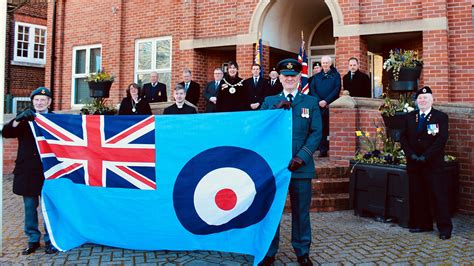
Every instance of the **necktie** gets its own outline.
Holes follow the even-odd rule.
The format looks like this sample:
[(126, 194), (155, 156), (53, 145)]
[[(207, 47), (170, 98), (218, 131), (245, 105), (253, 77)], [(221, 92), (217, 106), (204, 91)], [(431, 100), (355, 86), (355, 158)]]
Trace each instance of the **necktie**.
[(293, 101), (293, 97), (295, 97), (291, 94), (287, 94), (289, 95), (287, 96), (291, 104)]
[(257, 78), (254, 78), (254, 82), (255, 88), (257, 86), (258, 80)]
[(271, 86), (274, 86), (275, 82), (275, 80), (272, 80), (271, 82)]
[(350, 80), (351, 79), (352, 80), (354, 75), (355, 74), (351, 72)]
[(417, 129), (417, 132), (421, 132), (423, 128), (423, 126), (425, 122), (426, 118), (424, 113), (422, 113), (419, 118)]
[(187, 92), (189, 87), (189, 83), (186, 83), (185, 86), (185, 91)]
[(219, 85), (220, 82), (216, 81), (215, 84), (215, 89), (217, 89)]

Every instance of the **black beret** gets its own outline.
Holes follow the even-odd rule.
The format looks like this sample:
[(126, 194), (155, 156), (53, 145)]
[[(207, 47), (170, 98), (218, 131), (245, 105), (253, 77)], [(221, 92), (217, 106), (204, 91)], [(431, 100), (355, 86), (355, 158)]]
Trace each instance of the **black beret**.
[(319, 62), (314, 62), (313, 64), (313, 68), (316, 66), (321, 67), (321, 63)]
[(33, 100), (33, 97), (37, 95), (43, 95), (47, 96), (51, 98), (52, 97), (51, 93), (49, 89), (45, 87), (39, 87), (33, 91), (32, 92), (30, 96), (30, 99)]
[(280, 61), (277, 66), (278, 72), (283, 75), (289, 76), (293, 76), (297, 75), (301, 72), (302, 66), (296, 59), (289, 58)]
[(432, 94), (432, 91), (430, 87), (426, 86), (425, 86), (421, 88), (416, 92), (416, 97), (414, 98), (419, 98), (417, 97), (421, 94)]

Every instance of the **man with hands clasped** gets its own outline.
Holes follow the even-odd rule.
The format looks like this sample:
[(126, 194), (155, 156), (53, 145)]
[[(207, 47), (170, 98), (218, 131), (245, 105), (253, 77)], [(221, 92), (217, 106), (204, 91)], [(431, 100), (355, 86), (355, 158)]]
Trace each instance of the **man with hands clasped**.
[[(261, 110), (280, 108), (286, 109), (292, 112), (293, 122), (293, 130), (292, 157), (287, 168), (292, 172), (289, 189), (292, 212), (292, 238), (291, 242), (297, 256), (299, 265), (312, 265), (309, 255), (311, 240), (311, 230), (309, 213), (311, 201), (311, 182), (315, 175), (315, 166), (313, 158), (313, 154), (321, 142), (322, 128), (320, 110), (315, 97), (302, 94), (298, 91), (298, 84), (300, 80), (301, 65), (296, 59), (285, 59), (278, 63), (279, 78), (283, 87), (283, 91), (278, 95), (266, 97), (261, 107)], [(268, 251), (266, 256), (260, 265), (272, 265), (279, 246), (279, 227)]]

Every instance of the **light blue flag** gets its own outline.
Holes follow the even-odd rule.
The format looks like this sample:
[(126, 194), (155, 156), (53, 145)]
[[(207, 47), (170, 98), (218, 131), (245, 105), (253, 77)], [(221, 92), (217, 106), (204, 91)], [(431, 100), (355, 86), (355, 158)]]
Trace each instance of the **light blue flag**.
[[(95, 116), (45, 115), (36, 117), (35, 132), (44, 167), (46, 180), (42, 192), (42, 208), (53, 245), (63, 252), (87, 243), (140, 250), (211, 250), (255, 255), (255, 264), (263, 259), (274, 236), (283, 211), (291, 174), (286, 168), (291, 157), (292, 135), (291, 112), (282, 110), (270, 111), (158, 116), (115, 116), (111, 117)], [(148, 170), (153, 166), (154, 172)]]

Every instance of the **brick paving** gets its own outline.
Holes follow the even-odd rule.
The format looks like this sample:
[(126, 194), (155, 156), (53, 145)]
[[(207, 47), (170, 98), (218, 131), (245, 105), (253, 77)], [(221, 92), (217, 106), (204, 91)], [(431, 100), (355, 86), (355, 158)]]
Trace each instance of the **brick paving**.
[[(352, 211), (339, 211), (324, 213), (312, 213), (313, 243), (310, 255), (315, 264), (324, 265), (350, 265), (354, 264), (371, 265), (397, 265), (418, 264), (441, 265), (449, 264), (458, 265), (471, 265), (474, 261), (474, 216), (458, 215), (454, 218), (454, 230), (452, 239), (445, 241), (439, 240), (436, 232), (413, 234), (395, 224), (377, 222), (371, 219), (354, 216)], [(4, 179), (3, 222), (3, 255), (0, 259), (0, 265), (157, 265), (250, 265), (253, 261), (253, 257), (240, 254), (209, 251), (148, 251), (130, 250), (87, 244), (69, 251), (52, 255), (45, 255), (42, 248), (35, 253), (28, 256), (20, 255), (27, 241), (23, 234), (23, 214), (21, 197), (11, 194), (12, 175), (6, 175)], [(288, 214), (284, 214), (282, 219), (280, 248), (275, 265), (296, 265), (296, 259), (290, 244), (291, 219)]]

